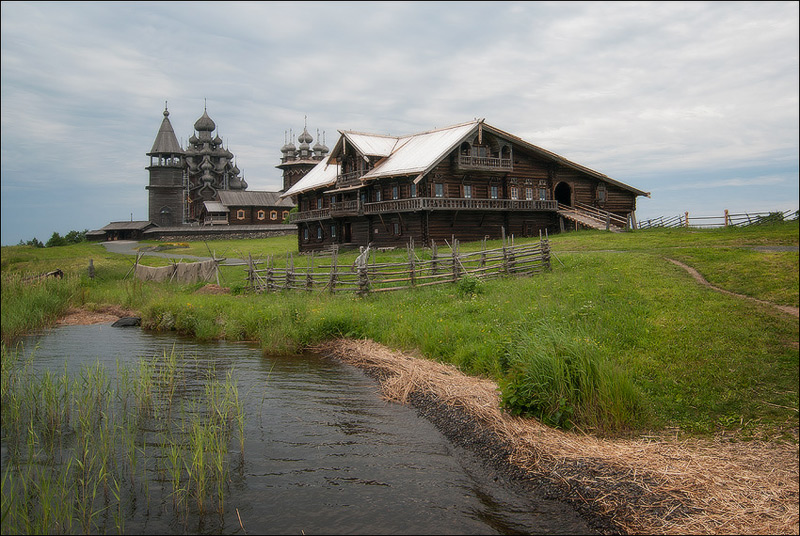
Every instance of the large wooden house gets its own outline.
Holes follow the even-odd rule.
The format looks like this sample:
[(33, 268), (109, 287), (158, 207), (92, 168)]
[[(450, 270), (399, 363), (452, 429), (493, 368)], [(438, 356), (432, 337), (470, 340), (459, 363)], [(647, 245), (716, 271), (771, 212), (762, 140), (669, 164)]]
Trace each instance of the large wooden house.
[(465, 242), (503, 236), (537, 236), (546, 230), (551, 233), (578, 227), (592, 227), (617, 231), (635, 224), (636, 198), (649, 194), (564, 158), (487, 124), (481, 119), (441, 129), (400, 137), (341, 131), (339, 139), (326, 157), (282, 195), (293, 199), (298, 208), (291, 221), (297, 225), (299, 251), (311, 251), (338, 245), (389, 247), (406, 245), (410, 239), (422, 246), (455, 238)]

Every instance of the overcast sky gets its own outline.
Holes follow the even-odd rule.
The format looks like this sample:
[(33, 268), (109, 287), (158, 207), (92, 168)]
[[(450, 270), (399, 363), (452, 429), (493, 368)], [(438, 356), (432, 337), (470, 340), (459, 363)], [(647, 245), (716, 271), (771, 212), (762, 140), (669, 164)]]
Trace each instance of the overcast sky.
[(315, 143), (318, 129), (332, 148), (341, 129), (400, 136), (483, 118), (489, 124), (652, 195), (638, 200), (638, 220), (679, 214), (702, 215), (798, 209), (798, 26), (798, 2), (241, 2), (2, 2), (2, 47), (2, 245), (12, 245), (35, 237), (44, 242), (54, 233), (98, 229), (112, 221), (147, 220), (147, 156), (160, 126), (166, 101), (178, 140), (185, 146), (205, 106), (252, 190), (279, 190), (282, 185), (279, 161), (288, 130), (298, 136), (306, 121)]

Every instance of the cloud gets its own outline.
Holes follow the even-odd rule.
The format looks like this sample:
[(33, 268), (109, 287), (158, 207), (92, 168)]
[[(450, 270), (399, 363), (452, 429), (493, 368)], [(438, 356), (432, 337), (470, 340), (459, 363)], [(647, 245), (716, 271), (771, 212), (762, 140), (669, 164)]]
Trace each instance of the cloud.
[[(87, 188), (102, 192), (98, 199), (122, 208), (123, 217), (146, 210), (146, 157), (160, 124), (165, 100), (177, 135), (185, 144), (205, 106), (252, 188), (276, 188), (280, 184), (279, 159), (286, 131), (301, 132), (306, 116), (311, 134), (324, 130), (329, 147), (335, 143), (338, 129), (402, 135), (481, 118), (530, 142), (658, 196), (676, 191), (656, 189), (660, 177), (734, 177), (745, 182), (771, 176), (782, 178), (773, 188), (788, 188), (797, 179), (799, 103), (797, 2), (519, 2), (454, 4), (446, 2), (314, 2), (142, 3), (2, 2), (2, 224), (3, 242), (16, 241), (7, 229), (34, 228), (8, 224), (26, 199), (5, 194), (26, 191), (39, 202), (58, 191), (58, 200), (86, 198)], [(29, 225), (71, 226), (69, 212), (62, 218)], [(107, 213), (97, 210), (96, 228), (106, 224)], [(783, 194), (793, 202), (794, 189)]]

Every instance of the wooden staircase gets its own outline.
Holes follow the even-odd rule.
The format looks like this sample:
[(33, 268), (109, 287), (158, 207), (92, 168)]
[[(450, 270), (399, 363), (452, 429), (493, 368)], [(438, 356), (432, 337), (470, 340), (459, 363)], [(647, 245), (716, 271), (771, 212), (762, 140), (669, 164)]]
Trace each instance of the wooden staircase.
[(593, 229), (606, 230), (613, 232), (623, 232), (627, 227), (628, 223), (626, 219), (615, 214), (587, 205), (576, 203), (575, 206), (570, 206), (559, 204), (558, 209), (558, 214), (564, 218)]

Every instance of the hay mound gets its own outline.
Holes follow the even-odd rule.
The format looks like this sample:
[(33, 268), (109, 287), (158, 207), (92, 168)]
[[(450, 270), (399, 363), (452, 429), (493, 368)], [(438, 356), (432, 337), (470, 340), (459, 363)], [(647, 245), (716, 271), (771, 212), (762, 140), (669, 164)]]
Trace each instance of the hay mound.
[(509, 447), (509, 462), (532, 476), (559, 486), (576, 502), (583, 502), (593, 514), (612, 521), (620, 530), (632, 533), (665, 534), (798, 534), (798, 445), (752, 441), (735, 443), (719, 439), (678, 441), (670, 438), (604, 439), (552, 429), (532, 419), (517, 418), (501, 412), (497, 384), (488, 380), (466, 376), (453, 367), (392, 350), (370, 341), (336, 340), (321, 345), (314, 349), (323, 354), (375, 373), (381, 380), (384, 397), (405, 404), (415, 392), (435, 397), (439, 402), (466, 412), (496, 437), (498, 443)]

